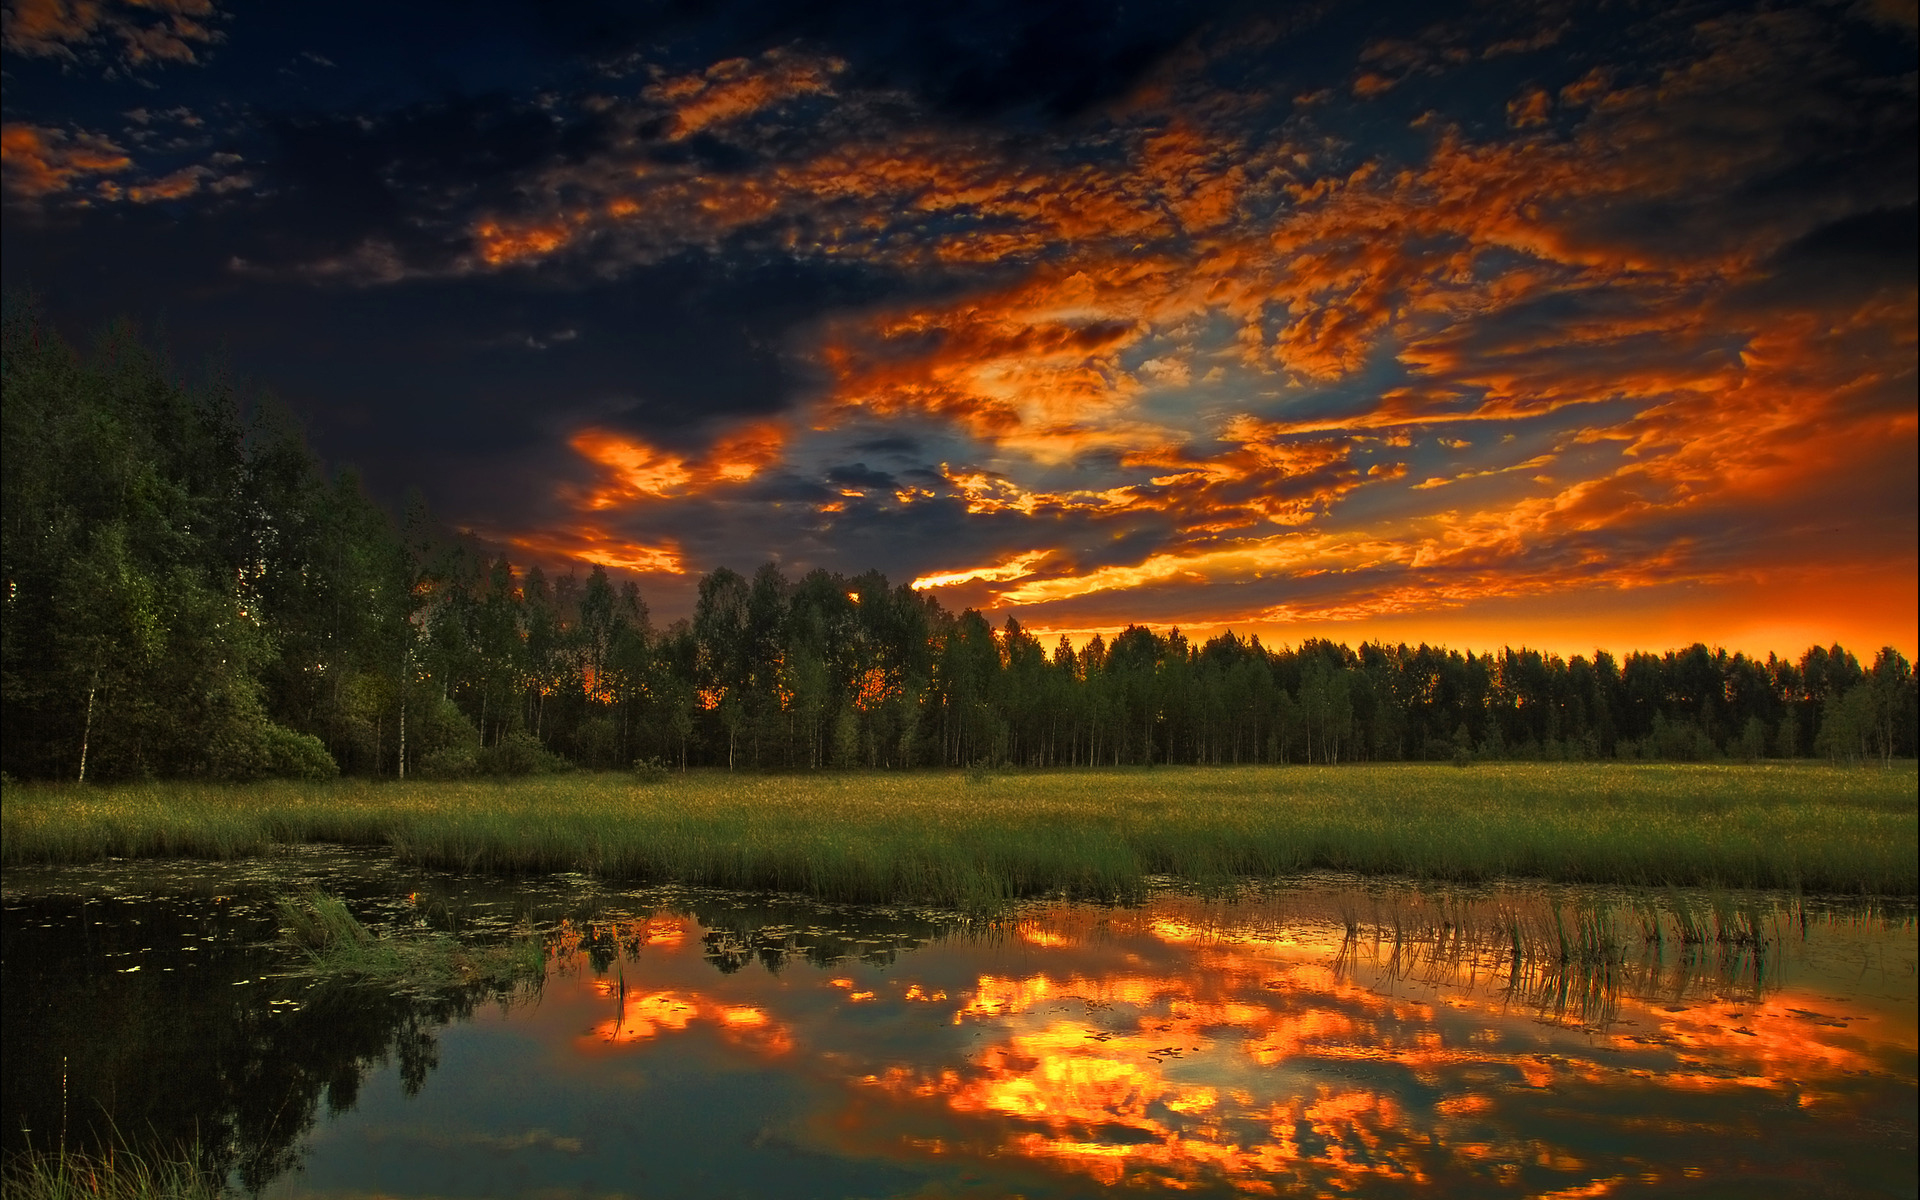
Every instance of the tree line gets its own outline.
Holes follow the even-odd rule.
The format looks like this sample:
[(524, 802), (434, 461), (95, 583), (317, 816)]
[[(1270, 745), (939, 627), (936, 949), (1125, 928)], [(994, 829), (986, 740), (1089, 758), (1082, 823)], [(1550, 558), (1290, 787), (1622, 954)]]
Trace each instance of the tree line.
[(1892, 647), (1863, 664), (1840, 645), (1762, 661), (1700, 645), (1665, 653), (1560, 657), (1523, 649), (1478, 656), (1434, 647), (1315, 641), (1279, 648), (1227, 633), (1197, 644), (1178, 632), (1135, 626), (1076, 648), (1063, 637), (1049, 647), (1010, 617), (998, 625), (871, 572), (850, 578), (820, 569), (791, 580), (772, 562), (747, 577), (724, 567), (701, 578), (693, 617), (656, 629), (638, 589), (597, 567), (549, 575), (440, 532), (416, 497), (398, 522), (367, 497), (351, 470), (327, 474), (284, 409), (248, 399), (221, 370), (189, 383), (127, 323), (110, 326), (83, 355), (58, 337), (31, 298), (10, 298), (3, 322), (4, 506), (0, 535), (6, 589), (0, 647), (5, 772), (39, 778), (450, 776), (591, 767), (794, 769), (1503, 760), (1823, 758), (1857, 762), (1915, 755), (1915, 672)]

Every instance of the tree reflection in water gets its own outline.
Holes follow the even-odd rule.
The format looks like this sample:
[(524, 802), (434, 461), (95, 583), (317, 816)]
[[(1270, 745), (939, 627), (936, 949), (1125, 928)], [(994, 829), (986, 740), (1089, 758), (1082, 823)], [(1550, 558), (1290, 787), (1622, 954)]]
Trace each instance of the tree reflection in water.
[(97, 1151), (116, 1146), (198, 1147), (203, 1170), (253, 1192), (292, 1167), (322, 1105), (330, 1115), (352, 1109), (368, 1073), (391, 1062), (408, 1094), (417, 1093), (439, 1061), (435, 1030), (469, 1016), (481, 1002), (512, 998), (486, 988), (458, 988), (433, 996), (402, 996), (374, 989), (277, 977), (290, 963), (276, 946), (272, 906), (259, 899), (205, 898), (8, 901), (4, 915), (4, 1143), (8, 1153), (31, 1147)]

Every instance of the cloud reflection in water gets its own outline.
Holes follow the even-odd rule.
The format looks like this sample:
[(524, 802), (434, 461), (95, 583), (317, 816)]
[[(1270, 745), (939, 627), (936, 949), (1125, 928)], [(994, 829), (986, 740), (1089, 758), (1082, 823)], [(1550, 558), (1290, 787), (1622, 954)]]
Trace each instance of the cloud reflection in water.
[[(1463, 938), (1457, 910), (1429, 923), (1441, 940), (1395, 935), (1376, 909), (1371, 935), (1351, 938), (1334, 910), (1354, 899), (1290, 899), (1291, 912), (1162, 896), (1143, 909), (1037, 908), (1008, 938), (953, 939), (909, 953), (889, 971), (859, 963), (728, 977), (720, 990), (633, 984), (642, 970), (688, 982), (698, 939), (653, 920), (651, 943), (613, 979), (584, 982), (618, 1009), (575, 1045), (581, 1053), (640, 1052), (666, 1036), (704, 1030), (738, 1050), (812, 1077), (835, 1115), (812, 1126), (824, 1152), (993, 1175), (1033, 1169), (1063, 1188), (1124, 1186), (1257, 1194), (1427, 1191), (1591, 1195), (1638, 1191), (1701, 1176), (1722, 1180), (1795, 1173), (1772, 1160), (1817, 1123), (1911, 1113), (1915, 1083), (1912, 972), (1844, 998), (1807, 968), (1784, 982), (1745, 973), (1753, 965), (1712, 952), (1616, 965), (1605, 987), (1502, 957), (1493, 938)], [(1841, 923), (1814, 934), (1843, 940), (1865, 932)], [(1441, 908), (1393, 916), (1412, 929)]]

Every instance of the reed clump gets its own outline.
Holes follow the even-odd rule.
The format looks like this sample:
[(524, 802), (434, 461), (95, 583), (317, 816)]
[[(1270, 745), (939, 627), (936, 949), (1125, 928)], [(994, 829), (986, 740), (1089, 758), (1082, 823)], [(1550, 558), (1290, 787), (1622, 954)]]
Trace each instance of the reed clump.
[(1758, 999), (1788, 958), (1787, 943), (1803, 938), (1809, 921), (1862, 927), (1912, 925), (1912, 907), (1900, 900), (1887, 909), (1848, 903), (1836, 906), (1778, 893), (1667, 890), (1664, 896), (1641, 894), (1607, 896), (1584, 889), (1504, 889), (1492, 899), (1462, 896), (1443, 887), (1437, 892), (1395, 889), (1383, 897), (1358, 890), (1277, 894), (1272, 926), (1294, 928), (1323, 923), (1340, 938), (1333, 966), (1341, 973), (1367, 964), (1396, 978), (1493, 989), (1508, 1003), (1559, 1020), (1603, 1025), (1612, 1020), (1622, 996), (1666, 1004), (1701, 991), (1722, 998)]
[(474, 945), (440, 931), (408, 931), (377, 935), (356, 919), (340, 899), (318, 891), (281, 900), (281, 941), (297, 954), (300, 964), (292, 973), (320, 980), (368, 983), (403, 991), (428, 992), (467, 987), (503, 989), (537, 982), (544, 976), (547, 958), (543, 940), (527, 929), (505, 945)]
[(1322, 870), (1464, 882), (1502, 878), (1662, 887), (1774, 888), (1913, 896), (1920, 887), (1920, 833), (1914, 765), (1868, 770), (1811, 765), (1605, 764), (1485, 764), (1469, 772), (1432, 764), (1003, 773), (977, 780), (963, 771), (762, 776), (700, 771), (637, 785), (629, 774), (532, 777), (507, 783), (278, 782), (234, 787), (167, 783), (108, 789), (10, 785), (0, 817), (0, 863), (12, 865), (153, 856), (240, 857), (303, 841), (385, 846), (417, 865), (509, 874), (580, 870), (615, 879), (799, 892), (827, 900), (988, 907), (1039, 894), (1135, 900), (1154, 875), (1204, 882)]
[(8, 1200), (218, 1200), (225, 1191), (197, 1166), (192, 1154), (143, 1153), (119, 1146), (94, 1154), (69, 1151), (23, 1151), (10, 1155), (0, 1169), (0, 1196)]

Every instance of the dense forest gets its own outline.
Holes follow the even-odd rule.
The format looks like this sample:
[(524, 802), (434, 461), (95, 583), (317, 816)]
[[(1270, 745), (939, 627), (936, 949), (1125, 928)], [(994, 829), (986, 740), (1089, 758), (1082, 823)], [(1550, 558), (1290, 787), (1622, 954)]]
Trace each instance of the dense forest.
[(1200, 643), (1139, 626), (1080, 647), (1043, 644), (1010, 617), (999, 627), (871, 572), (851, 579), (819, 569), (793, 580), (769, 563), (748, 578), (723, 567), (702, 578), (694, 617), (656, 629), (634, 584), (615, 584), (600, 567), (549, 576), (439, 531), (416, 501), (398, 523), (367, 497), (351, 471), (326, 474), (285, 412), (248, 398), (220, 372), (190, 384), (128, 325), (113, 326), (82, 355), (57, 336), (31, 298), (12, 299), (4, 315), (3, 767), (10, 776), (79, 779), (365, 775), (442, 777), (592, 767), (787, 769), (988, 765), (1047, 767), (1171, 763), (1332, 763), (1391, 760), (1820, 758), (1863, 763), (1916, 753), (1915, 672), (1891, 647), (1866, 666), (1838, 645), (1765, 662), (1706, 648), (1564, 659), (1521, 649), (1478, 657), (1437, 648), (1313, 641), (1276, 649), (1228, 634)]

